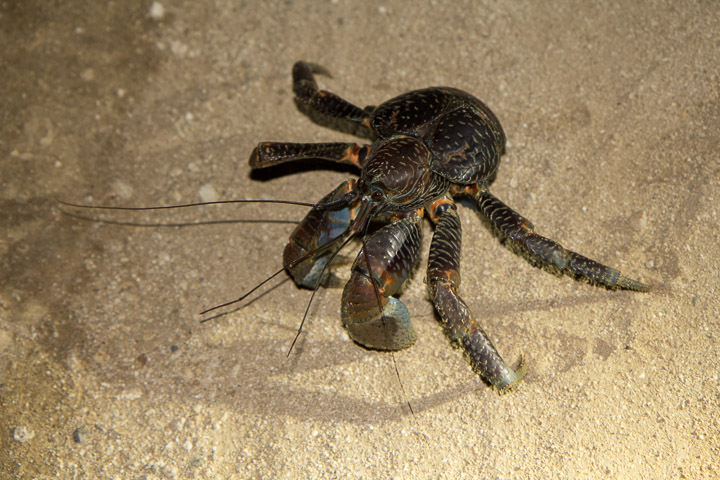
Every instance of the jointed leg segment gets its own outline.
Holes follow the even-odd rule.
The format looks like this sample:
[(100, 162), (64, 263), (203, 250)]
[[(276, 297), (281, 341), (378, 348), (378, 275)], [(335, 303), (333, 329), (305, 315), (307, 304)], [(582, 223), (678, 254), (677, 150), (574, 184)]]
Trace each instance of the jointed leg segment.
[(309, 159), (323, 159), (352, 165), (362, 168), (362, 164), (371, 149), (369, 145), (361, 146), (354, 143), (293, 143), (271, 142), (262, 142), (252, 151), (249, 161), (250, 167), (254, 169), (268, 167), (291, 161)]
[(293, 89), (298, 102), (316, 111), (331, 117), (339, 118), (368, 127), (370, 119), (369, 112), (358, 107), (330, 92), (319, 89), (314, 77), (314, 73), (330, 76), (329, 72), (324, 68), (315, 64), (300, 61), (293, 66)]
[[(362, 164), (370, 151), (370, 145), (361, 146), (354, 143), (340, 143), (336, 142), (315, 144), (301, 143), (263, 142), (256, 147), (251, 154), (249, 163), (252, 168), (263, 168), (294, 160), (311, 159), (324, 159), (353, 165), (362, 168)], [(314, 77), (315, 73), (330, 75), (325, 69), (317, 65), (305, 62), (297, 62), (293, 68), (293, 88), (298, 103), (316, 112), (335, 118), (340, 119), (368, 128), (370, 124), (370, 113), (352, 104), (330, 92), (319, 89)]]
[(504, 361), (480, 326), (470, 309), (458, 293), (460, 281), (461, 224), (454, 204), (448, 203), (435, 204), (430, 216), (435, 219), (436, 227), (430, 249), (427, 274), (427, 278), (432, 300), (451, 338), (462, 346), (474, 370), (501, 394), (511, 391), (524, 377), (526, 370), (522, 359), (516, 372)]
[(619, 288), (644, 292), (649, 290), (648, 286), (638, 281), (622, 275), (617, 269), (610, 267), (565, 248), (553, 240), (542, 236), (534, 232), (534, 227), (531, 222), (520, 215), (484, 189), (476, 188), (472, 190), (468, 188), (464, 193), (470, 193), (478, 204), (480, 210), (501, 233), (524, 248), (527, 252), (541, 261), (556, 268), (561, 272), (568, 273), (586, 278), (593, 282), (612, 288)]

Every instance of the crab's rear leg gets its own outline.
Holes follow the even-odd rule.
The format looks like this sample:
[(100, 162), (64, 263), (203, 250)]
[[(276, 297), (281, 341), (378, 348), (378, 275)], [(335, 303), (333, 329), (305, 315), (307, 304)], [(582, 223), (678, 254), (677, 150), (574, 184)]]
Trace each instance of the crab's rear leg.
[(313, 63), (298, 61), (293, 67), (293, 88), (297, 102), (313, 110), (328, 116), (345, 120), (369, 128), (370, 124), (370, 109), (362, 109), (345, 100), (333, 93), (319, 89), (314, 77), (315, 73), (331, 76), (325, 68)]
[(644, 292), (649, 290), (648, 286), (638, 281), (623, 275), (616, 269), (605, 265), (572, 251), (568, 250), (553, 240), (542, 236), (534, 232), (534, 228), (531, 222), (520, 215), (484, 189), (476, 188), (472, 195), (475, 199), (481, 211), (490, 221), (497, 228), (512, 241), (520, 245), (530, 254), (543, 262), (556, 268), (560, 271), (588, 279), (592, 282), (611, 288), (619, 288)]
[(503, 394), (513, 389), (523, 378), (526, 372), (525, 363), (521, 360), (518, 369), (514, 371), (502, 358), (478, 322), (471, 310), (458, 293), (460, 282), (461, 225), (455, 205), (446, 200), (441, 200), (430, 207), (430, 215), (437, 225), (431, 244), (428, 263), (427, 280), (434, 305), (441, 317), (451, 339), (458, 342), (463, 348), (474, 371), (494, 387), (498, 393)]
[(252, 169), (268, 167), (295, 160), (316, 159), (326, 160), (353, 165), (361, 168), (364, 161), (370, 150), (370, 145), (363, 146), (353, 143), (293, 143), (271, 142), (261, 142), (252, 152), (249, 159), (249, 164)]
[(382, 350), (398, 350), (409, 347), (416, 341), (416, 334), (410, 322), (409, 312), (403, 303), (392, 296), (399, 292), (418, 261), (421, 244), (421, 217), (413, 212), (411, 215), (397, 220), (374, 233), (367, 239), (352, 268), (352, 275), (343, 292), (341, 312), (343, 322), (352, 340), (368, 348)]

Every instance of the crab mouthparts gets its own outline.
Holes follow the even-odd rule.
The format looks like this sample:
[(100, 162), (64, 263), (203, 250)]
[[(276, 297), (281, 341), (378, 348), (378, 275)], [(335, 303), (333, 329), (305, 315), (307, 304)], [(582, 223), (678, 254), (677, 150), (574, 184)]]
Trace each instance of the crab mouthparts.
[(350, 225), (348, 230), (354, 233), (359, 233), (364, 232), (369, 221), (376, 208), (376, 204), (374, 204), (370, 197), (363, 194), (360, 209), (357, 215)]

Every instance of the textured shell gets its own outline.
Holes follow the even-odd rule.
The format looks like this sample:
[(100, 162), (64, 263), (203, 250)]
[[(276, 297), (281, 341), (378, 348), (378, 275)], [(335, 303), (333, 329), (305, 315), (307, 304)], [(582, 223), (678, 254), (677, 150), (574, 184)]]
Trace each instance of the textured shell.
[(411, 137), (393, 137), (388, 140), (379, 140), (371, 156), (363, 168), (362, 179), (368, 184), (382, 189), (385, 194), (388, 205), (393, 211), (412, 210), (426, 206), (435, 199), (445, 195), (450, 185), (447, 179), (434, 173), (431, 168), (432, 155), (427, 147), (421, 140)]
[(446, 87), (433, 87), (406, 93), (381, 104), (372, 112), (371, 125), (379, 137), (384, 139), (399, 135), (406, 135), (422, 139), (432, 153), (431, 170), (455, 183), (466, 184), (481, 183), (492, 175), (497, 168), (500, 156), (504, 151), (505, 135), (496, 117), (484, 103), (467, 93), (457, 89)]

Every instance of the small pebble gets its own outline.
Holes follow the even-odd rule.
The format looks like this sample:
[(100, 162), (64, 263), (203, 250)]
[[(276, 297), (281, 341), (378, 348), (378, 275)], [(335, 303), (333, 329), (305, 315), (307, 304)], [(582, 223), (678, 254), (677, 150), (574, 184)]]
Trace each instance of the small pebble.
[(198, 193), (202, 202), (212, 202), (217, 201), (219, 197), (217, 192), (211, 184), (207, 183), (200, 188)]
[(23, 443), (30, 441), (35, 435), (34, 431), (33, 431), (27, 427), (23, 426), (19, 426), (14, 429), (13, 437), (15, 441)]
[(133, 195), (134, 191), (132, 186), (126, 182), (120, 179), (116, 179), (118, 180), (113, 181), (111, 185), (112, 190), (115, 195), (124, 200), (129, 200)]
[(80, 76), (83, 81), (89, 82), (95, 79), (95, 73), (93, 69), (92, 68), (88, 68), (81, 72)]
[(136, 400), (142, 397), (142, 391), (138, 389), (130, 389), (128, 390), (123, 390), (120, 395), (120, 399), (129, 400)]
[(182, 431), (186, 421), (187, 420), (183, 417), (181, 417), (175, 420), (173, 427), (179, 432)]
[(182, 58), (186, 56), (188, 52), (188, 46), (181, 42), (176, 40), (170, 40), (170, 49), (173, 54), (178, 57)]
[(154, 1), (151, 5), (149, 10), (149, 14), (150, 18), (156, 21), (162, 20), (165, 15), (165, 9), (163, 5), (158, 1)]

